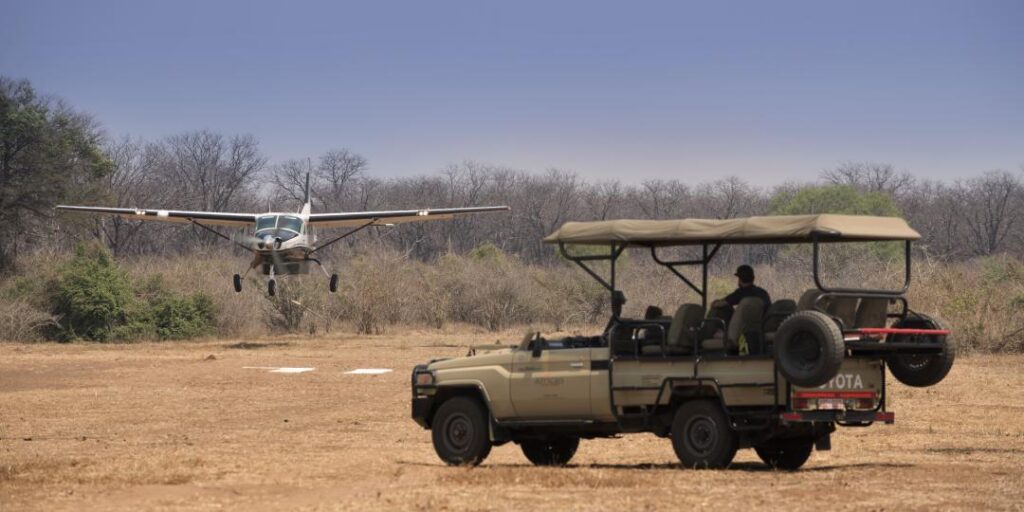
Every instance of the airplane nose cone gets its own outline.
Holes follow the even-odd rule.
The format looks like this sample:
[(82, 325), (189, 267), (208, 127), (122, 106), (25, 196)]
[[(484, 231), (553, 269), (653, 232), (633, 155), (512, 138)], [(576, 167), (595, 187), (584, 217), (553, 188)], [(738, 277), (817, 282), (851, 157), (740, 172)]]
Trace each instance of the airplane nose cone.
[(259, 241), (258, 246), (261, 249), (265, 249), (272, 246), (274, 242), (274, 238), (268, 234)]

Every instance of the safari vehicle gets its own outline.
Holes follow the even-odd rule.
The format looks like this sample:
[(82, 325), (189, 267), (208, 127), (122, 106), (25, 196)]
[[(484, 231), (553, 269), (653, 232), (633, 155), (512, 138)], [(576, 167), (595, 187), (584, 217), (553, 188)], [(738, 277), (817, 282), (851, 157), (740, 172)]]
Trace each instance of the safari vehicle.
[[(753, 448), (765, 464), (794, 471), (806, 462), (814, 448), (827, 450), (836, 427), (863, 427), (878, 422), (893, 424), (895, 417), (886, 404), (886, 367), (898, 381), (911, 386), (931, 386), (943, 380), (953, 364), (955, 349), (949, 330), (939, 321), (910, 309), (905, 296), (911, 280), (911, 244), (920, 235), (899, 218), (823, 214), (716, 220), (621, 220), (567, 223), (546, 239), (611, 293), (611, 318), (601, 336), (549, 339), (532, 334), (516, 346), (476, 347), (466, 357), (436, 360), (415, 367), (412, 374), (412, 419), (431, 432), (438, 457), (450, 464), (480, 464), (495, 445), (516, 442), (530, 461), (539, 465), (565, 465), (573, 456), (581, 440), (647, 431), (669, 439), (685, 468), (721, 468), (729, 466), (739, 448)], [(765, 306), (756, 297), (742, 300), (728, 321), (708, 314), (708, 269), (720, 248), (728, 244), (812, 244), (815, 287), (796, 300), (786, 298)], [(906, 270), (902, 288), (894, 290), (834, 288), (824, 285), (819, 268), (822, 243), (902, 241)], [(700, 303), (680, 305), (671, 318), (628, 319), (621, 315), (625, 297), (616, 286), (616, 262), (627, 248), (640, 248), (699, 296)], [(692, 259), (665, 259), (665, 252), (679, 245), (701, 255)], [(682, 271), (688, 266), (700, 269), (699, 285)], [(602, 277), (594, 262), (604, 262), (609, 278)], [(594, 254), (593, 245), (608, 248)]]

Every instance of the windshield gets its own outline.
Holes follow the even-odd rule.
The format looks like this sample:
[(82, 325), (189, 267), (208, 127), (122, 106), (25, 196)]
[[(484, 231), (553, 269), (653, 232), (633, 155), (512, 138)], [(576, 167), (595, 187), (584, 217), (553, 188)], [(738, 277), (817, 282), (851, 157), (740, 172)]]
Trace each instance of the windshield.
[(301, 232), (302, 228), (302, 222), (300, 218), (291, 216), (279, 216), (278, 229), (285, 229), (297, 232), (297, 233)]
[(256, 231), (274, 228), (277, 220), (277, 216), (271, 216), (262, 216), (257, 219)]
[(269, 215), (257, 218), (256, 233), (275, 230), (286, 230), (301, 234), (303, 225), (301, 218), (294, 216), (283, 216)]

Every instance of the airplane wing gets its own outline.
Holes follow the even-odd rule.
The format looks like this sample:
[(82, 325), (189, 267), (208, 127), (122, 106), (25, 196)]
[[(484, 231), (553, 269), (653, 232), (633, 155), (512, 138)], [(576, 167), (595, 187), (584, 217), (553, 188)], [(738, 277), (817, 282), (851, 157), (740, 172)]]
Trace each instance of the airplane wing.
[(248, 213), (208, 212), (194, 211), (166, 210), (123, 208), (78, 206), (57, 205), (56, 209), (60, 210), (108, 214), (117, 215), (127, 219), (184, 223), (188, 223), (193, 220), (205, 225), (242, 226), (254, 225), (257, 215)]
[(438, 220), (447, 220), (459, 215), (510, 210), (509, 206), (487, 206), (485, 207), (447, 208), (415, 210), (376, 211), (333, 213), (323, 213), (313, 214), (309, 216), (308, 224), (313, 227), (352, 227), (361, 226), (371, 222), (377, 225)]

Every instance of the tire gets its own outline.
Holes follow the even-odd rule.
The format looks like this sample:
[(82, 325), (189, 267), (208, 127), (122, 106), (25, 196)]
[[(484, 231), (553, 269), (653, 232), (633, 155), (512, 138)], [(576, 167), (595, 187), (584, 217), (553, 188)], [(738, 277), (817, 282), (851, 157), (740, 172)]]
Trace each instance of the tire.
[[(951, 333), (945, 336), (901, 335), (894, 335), (887, 341), (898, 342), (925, 343), (937, 343), (941, 345), (942, 351), (936, 354), (893, 354), (887, 357), (887, 363), (892, 374), (897, 380), (906, 385), (914, 387), (925, 387), (934, 385), (940, 382), (948, 375), (956, 356), (956, 345)], [(903, 328), (936, 329), (948, 330), (946, 324), (940, 320), (919, 314), (907, 318), (897, 323), (894, 327)]]
[(775, 361), (781, 373), (790, 383), (805, 387), (816, 387), (825, 384), (837, 374), (845, 356), (845, 342), (837, 324), (829, 316), (817, 311), (801, 311), (790, 316), (781, 324), (775, 336), (774, 345)]
[(242, 283), (241, 276), (238, 274), (234, 274), (233, 277), (233, 283), (234, 289), (236, 293), (240, 293), (242, 290)]
[(449, 465), (479, 465), (489, 454), (492, 446), (489, 437), (488, 414), (478, 400), (467, 397), (454, 397), (441, 404), (431, 423), (433, 444), (436, 452), (440, 459)]
[(780, 439), (769, 441), (761, 445), (754, 447), (755, 451), (764, 463), (775, 469), (794, 471), (800, 468), (809, 458), (813, 450), (813, 440), (807, 439)]
[(268, 285), (267, 292), (268, 290), (268, 295), (272, 297), (276, 295), (276, 282), (275, 280), (272, 280), (268, 281)]
[(728, 467), (735, 456), (738, 446), (738, 437), (732, 427), (728, 418), (718, 403), (707, 400), (693, 400), (685, 403), (677, 409), (671, 428), (671, 435), (674, 451), (684, 467), (698, 469), (719, 469)]
[(524, 454), (529, 461), (538, 466), (564, 466), (570, 461), (576, 452), (580, 443), (580, 439), (576, 437), (570, 437), (568, 438), (559, 438), (544, 440), (529, 440), (521, 442), (521, 448)]
[(329, 286), (329, 290), (331, 293), (335, 293), (337, 291), (338, 287), (338, 275), (333, 273), (330, 277)]

